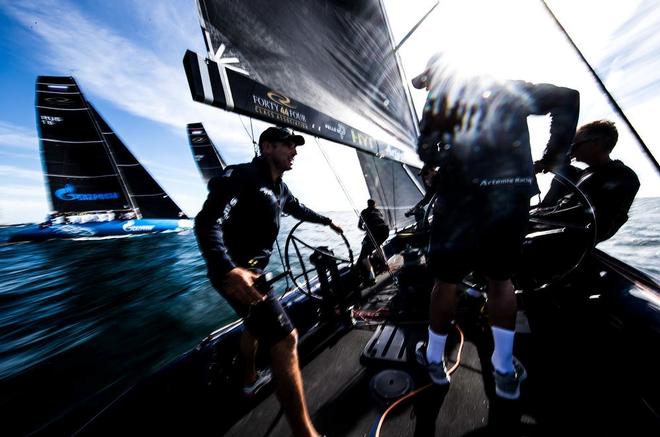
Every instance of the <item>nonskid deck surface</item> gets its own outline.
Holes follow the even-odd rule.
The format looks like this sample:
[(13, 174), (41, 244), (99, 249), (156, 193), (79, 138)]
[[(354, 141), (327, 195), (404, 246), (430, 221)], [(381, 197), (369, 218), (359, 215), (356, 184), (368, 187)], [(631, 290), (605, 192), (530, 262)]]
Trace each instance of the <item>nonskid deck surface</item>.
[[(448, 388), (433, 386), (424, 390), (388, 414), (381, 430), (380, 436), (460, 436), (499, 435), (523, 436), (552, 435), (567, 431), (598, 435), (653, 435), (659, 428), (658, 423), (644, 414), (637, 398), (626, 386), (625, 380), (615, 377), (618, 364), (608, 360), (607, 333), (603, 331), (600, 340), (593, 339), (594, 329), (604, 329), (595, 318), (575, 312), (566, 316), (547, 295), (539, 294), (525, 297), (522, 301), (532, 332), (516, 334), (515, 354), (527, 367), (529, 378), (523, 383), (521, 399), (515, 401), (503, 400), (495, 396), (490, 359), (492, 352), (492, 339), (487, 320), (487, 313), (477, 301), (464, 298), (460, 300), (457, 321), (465, 336), (460, 365), (452, 377), (452, 382)], [(374, 375), (389, 366), (371, 363), (361, 364), (360, 355), (374, 334), (374, 327), (355, 328), (313, 359), (302, 370), (307, 400), (313, 420), (320, 432), (330, 436), (361, 437), (367, 435), (383, 412), (385, 406), (369, 391), (369, 382)], [(290, 436), (290, 430), (274, 395), (270, 396), (234, 425), (225, 436)], [(407, 321), (399, 326), (405, 333), (409, 349), (426, 335), (427, 324)], [(408, 364), (405, 368), (413, 377), (416, 388), (427, 385), (429, 380), (424, 371), (414, 363), (412, 352), (408, 349)], [(451, 334), (448, 344), (450, 364), (456, 359), (460, 336), (456, 330)], [(386, 296), (391, 289), (385, 285), (380, 291)]]
[[(633, 331), (621, 311), (620, 301), (585, 297), (597, 291), (604, 295), (623, 286), (614, 274), (601, 275), (603, 266), (599, 264), (586, 277), (562, 288), (519, 294), (519, 308), (525, 312), (529, 328), (517, 333), (514, 353), (526, 366), (529, 376), (522, 386), (520, 401), (505, 401), (495, 398), (490, 366), (492, 338), (483, 301), (460, 296), (457, 320), (465, 339), (460, 364), (448, 389), (433, 387), (426, 389), (388, 415), (380, 436), (461, 436), (490, 435), (525, 436), (570, 434), (583, 435), (659, 435), (660, 421), (653, 414), (657, 361), (648, 346), (656, 343), (654, 334), (643, 330)], [(99, 413), (74, 417), (80, 424), (80, 417), (93, 418), (79, 435), (161, 434), (173, 435), (288, 436), (290, 431), (270, 386), (249, 403), (240, 397), (240, 363), (236, 362), (239, 332), (231, 332), (217, 343), (204, 343)], [(370, 393), (369, 384), (373, 376), (383, 369), (397, 367), (410, 373), (417, 388), (429, 383), (427, 373), (413, 362), (412, 351), (417, 341), (426, 337), (427, 323), (425, 312), (419, 310), (414, 318), (396, 310), (397, 305), (407, 306), (408, 301), (395, 301), (397, 288), (388, 276), (383, 276), (379, 284), (362, 294), (361, 308), (367, 314), (378, 315), (378, 322), (361, 320), (351, 329), (332, 323), (315, 335), (303, 334), (299, 346), (305, 390), (312, 418), (318, 429), (329, 437), (367, 436), (383, 410), (383, 403)], [(401, 333), (405, 338), (395, 343), (405, 347), (403, 363), (378, 362), (361, 356), (382, 323), (387, 323), (388, 331)], [(450, 365), (456, 358), (459, 341), (458, 330), (450, 334), (447, 348)], [(296, 309), (295, 313), (314, 314), (313, 306)], [(591, 280), (594, 273), (601, 282)], [(392, 307), (390, 312), (378, 310)]]

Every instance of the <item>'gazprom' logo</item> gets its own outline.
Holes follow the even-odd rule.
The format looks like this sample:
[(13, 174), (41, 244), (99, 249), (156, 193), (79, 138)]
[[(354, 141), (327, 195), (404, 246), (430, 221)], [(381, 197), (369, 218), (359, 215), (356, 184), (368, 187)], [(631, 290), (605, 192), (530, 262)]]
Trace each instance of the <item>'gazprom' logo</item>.
[(134, 220), (130, 220), (128, 221), (122, 225), (123, 230), (129, 232), (147, 232), (152, 231), (155, 227), (155, 225), (136, 225), (135, 221)]
[(116, 192), (104, 193), (75, 193), (75, 186), (71, 184), (66, 184), (64, 187), (55, 191), (55, 196), (62, 200), (67, 201), (86, 201), (107, 200), (116, 199), (120, 198), (120, 194)]

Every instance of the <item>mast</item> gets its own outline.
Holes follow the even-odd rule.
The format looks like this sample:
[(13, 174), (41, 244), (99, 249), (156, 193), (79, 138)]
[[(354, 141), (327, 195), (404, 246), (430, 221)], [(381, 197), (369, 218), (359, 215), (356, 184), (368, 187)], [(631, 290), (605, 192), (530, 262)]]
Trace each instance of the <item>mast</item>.
[(646, 154), (655, 167), (656, 171), (660, 172), (660, 166), (650, 150), (645, 143), (625, 114), (622, 109), (608, 90), (596, 71), (587, 60), (563, 26), (547, 4), (545, 0), (541, 0), (543, 5), (560, 30), (565, 36), (580, 58), (588, 68), (602, 92), (605, 94), (609, 102), (615, 111), (623, 120), (630, 130), (645, 154)]

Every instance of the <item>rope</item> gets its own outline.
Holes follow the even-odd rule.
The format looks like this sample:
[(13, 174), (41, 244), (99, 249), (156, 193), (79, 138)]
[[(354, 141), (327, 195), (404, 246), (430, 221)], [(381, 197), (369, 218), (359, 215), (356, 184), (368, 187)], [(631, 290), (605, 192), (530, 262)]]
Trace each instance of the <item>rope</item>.
[[(380, 437), (380, 432), (387, 415), (406, 400), (410, 399), (433, 385), (433, 383), (429, 383), (409, 393), (396, 401), (389, 407), (384, 412), (379, 419), (374, 428), (372, 428), (373, 431), (370, 435), (370, 437)], [(460, 340), (459, 347), (455, 364), (448, 370), (448, 374), (454, 373), (458, 368), (460, 364), (462, 352), (464, 344), (464, 334), (458, 325), (454, 325), (460, 336)]]

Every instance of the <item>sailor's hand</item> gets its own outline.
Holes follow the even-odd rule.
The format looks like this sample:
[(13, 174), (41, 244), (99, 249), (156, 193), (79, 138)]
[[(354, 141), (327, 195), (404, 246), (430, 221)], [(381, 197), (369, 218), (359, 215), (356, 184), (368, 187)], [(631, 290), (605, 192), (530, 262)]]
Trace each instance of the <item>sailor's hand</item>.
[(414, 208), (412, 209), (411, 209), (405, 212), (404, 215), (405, 217), (409, 217), (415, 214), (415, 212), (416, 212)]
[(223, 287), (225, 292), (231, 297), (247, 305), (254, 305), (266, 299), (266, 296), (262, 295), (253, 285), (259, 275), (249, 270), (239, 267), (235, 267), (226, 274), (223, 280)]
[(343, 229), (339, 226), (333, 222), (330, 222), (329, 227), (339, 234), (343, 234)]

